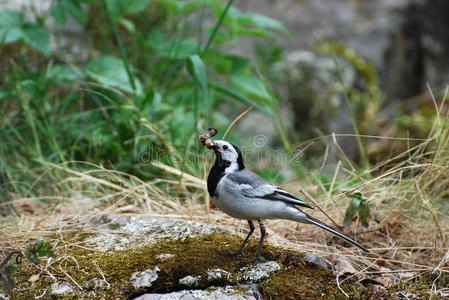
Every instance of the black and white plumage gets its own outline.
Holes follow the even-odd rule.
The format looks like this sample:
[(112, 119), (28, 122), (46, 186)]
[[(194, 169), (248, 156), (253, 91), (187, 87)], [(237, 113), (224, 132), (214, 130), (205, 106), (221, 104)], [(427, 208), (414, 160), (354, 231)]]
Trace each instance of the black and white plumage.
[(207, 182), (208, 191), (216, 206), (232, 217), (247, 220), (250, 227), (250, 231), (240, 248), (235, 254), (240, 256), (242, 250), (254, 230), (254, 225), (252, 220), (257, 220), (260, 226), (261, 232), (261, 238), (256, 257), (252, 264), (256, 264), (260, 255), (260, 251), (265, 235), (265, 227), (261, 219), (285, 219), (318, 226), (332, 233), (365, 251), (369, 251), (367, 249), (340, 232), (303, 212), (298, 206), (312, 208), (310, 205), (276, 186), (269, 183), (251, 171), (245, 168), (242, 154), (238, 147), (226, 141), (220, 140), (210, 142), (207, 147), (215, 152), (216, 156), (215, 163), (210, 171)]

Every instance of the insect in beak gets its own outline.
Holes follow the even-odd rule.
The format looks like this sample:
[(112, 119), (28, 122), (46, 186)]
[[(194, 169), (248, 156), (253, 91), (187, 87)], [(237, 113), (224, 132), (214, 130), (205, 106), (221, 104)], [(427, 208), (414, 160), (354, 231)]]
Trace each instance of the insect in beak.
[(211, 138), (217, 134), (217, 130), (213, 128), (209, 128), (205, 131), (207, 132), (203, 135), (200, 135), (199, 138), (200, 142), (209, 149), (211, 149), (216, 150), (217, 148), (213, 140), (209, 139)]

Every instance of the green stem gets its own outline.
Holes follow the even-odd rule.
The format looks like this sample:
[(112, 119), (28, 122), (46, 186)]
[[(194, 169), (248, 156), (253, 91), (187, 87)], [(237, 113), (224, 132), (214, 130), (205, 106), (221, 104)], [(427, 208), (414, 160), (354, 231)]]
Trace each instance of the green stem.
[(229, 0), (225, 8), (220, 16), (220, 17), (211, 34), (204, 49), (203, 48), (203, 52), (207, 51), (210, 46), (222, 23), (228, 11), (234, 0)]
[(281, 118), (278, 105), (273, 110), (273, 114), (280, 133), (280, 136), (283, 143), (284, 147), (289, 154), (291, 154), (292, 150), (292, 146), (288, 138), (286, 130)]
[(134, 78), (131, 72), (126, 53), (125, 48), (124, 48), (118, 33), (118, 31), (108, 7), (107, 0), (102, 0), (103, 4), (104, 7), (107, 14), (110, 25), (113, 32), (114, 37), (118, 45), (122, 58), (129, 81), (134, 92), (135, 92), (136, 88)]

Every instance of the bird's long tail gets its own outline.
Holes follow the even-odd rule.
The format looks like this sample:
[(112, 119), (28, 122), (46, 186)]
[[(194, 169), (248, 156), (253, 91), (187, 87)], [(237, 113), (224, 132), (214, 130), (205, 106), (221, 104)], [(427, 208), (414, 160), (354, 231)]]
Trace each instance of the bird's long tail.
[(306, 221), (330, 232), (336, 235), (342, 239), (367, 252), (371, 252), (369, 250), (350, 238), (337, 230), (318, 220), (306, 214)]

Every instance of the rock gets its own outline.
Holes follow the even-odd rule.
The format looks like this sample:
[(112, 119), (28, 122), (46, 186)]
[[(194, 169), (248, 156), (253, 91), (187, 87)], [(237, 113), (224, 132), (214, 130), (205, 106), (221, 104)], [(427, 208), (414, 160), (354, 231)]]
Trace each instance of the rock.
[(73, 294), (77, 292), (77, 289), (72, 285), (66, 282), (56, 282), (51, 285), (51, 294), (54, 295), (69, 294)]
[(95, 278), (91, 280), (86, 282), (85, 286), (86, 290), (94, 290), (98, 291), (105, 290), (109, 284), (103, 279), (97, 278)]
[(253, 282), (257, 282), (261, 280), (266, 279), (270, 276), (271, 273), (280, 269), (281, 267), (277, 262), (273, 261), (269, 261), (267, 262), (259, 263), (253, 268), (249, 268), (245, 267), (241, 269), (244, 273), (239, 279), (242, 280)]
[(199, 281), (201, 278), (201, 276), (193, 276), (189, 275), (184, 277), (180, 279), (179, 280), (179, 284), (187, 286), (197, 286)]
[(209, 281), (213, 281), (215, 280), (224, 278), (229, 279), (230, 277), (230, 273), (224, 270), (218, 269), (211, 269), (213, 270), (208, 270), (207, 275), (207, 280)]
[(159, 259), (163, 261), (164, 260), (165, 260), (169, 258), (175, 257), (175, 255), (173, 254), (167, 253), (163, 253), (165, 254), (159, 254), (157, 257), (157, 259)]
[[(309, 0), (298, 1), (294, 0), (277, 1), (261, 0), (249, 0), (235, 3), (243, 11), (257, 12), (280, 21), (286, 25), (294, 38), (286, 38), (281, 40), (287, 51), (310, 50), (311, 46), (323, 40), (335, 41), (354, 49), (356, 53), (373, 64), (381, 75), (380, 79), (382, 85), (390, 97), (409, 97), (420, 93), (425, 87), (426, 81), (435, 86), (449, 82), (449, 62), (447, 58), (449, 51), (449, 35), (446, 30), (449, 25), (449, 19), (447, 15), (449, 4), (447, 0), (390, 0), (368, 1), (343, 1)], [(236, 52), (250, 52), (251, 43), (247, 42), (239, 45)]]
[(313, 254), (309, 253), (305, 254), (301, 257), (307, 262), (313, 264), (321, 268), (326, 269), (332, 269), (332, 264), (328, 261), (323, 258)]
[(144, 288), (148, 288), (152, 286), (152, 283), (158, 279), (158, 273), (160, 270), (157, 266), (155, 269), (151, 269), (140, 272), (133, 273), (130, 280), (133, 285), (135, 289)]
[(161, 238), (180, 239), (188, 237), (194, 237), (200, 235), (210, 234), (215, 231), (225, 230), (220, 227), (207, 224), (179, 219), (136, 216), (131, 217), (114, 214), (107, 214), (105, 215), (97, 216), (91, 219), (91, 224), (101, 229), (106, 229), (119, 231), (116, 233), (103, 233), (90, 236), (86, 241), (90, 246), (94, 246), (102, 251), (121, 250), (142, 246), (158, 242)]
[(134, 299), (136, 300), (207, 300), (211, 299), (222, 300), (256, 300), (260, 298), (250, 294), (243, 294), (231, 287), (222, 288), (220, 287), (212, 291), (196, 290), (188, 290), (170, 293), (164, 294), (157, 294), (155, 293), (145, 294)]

